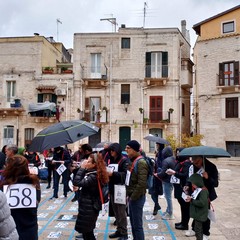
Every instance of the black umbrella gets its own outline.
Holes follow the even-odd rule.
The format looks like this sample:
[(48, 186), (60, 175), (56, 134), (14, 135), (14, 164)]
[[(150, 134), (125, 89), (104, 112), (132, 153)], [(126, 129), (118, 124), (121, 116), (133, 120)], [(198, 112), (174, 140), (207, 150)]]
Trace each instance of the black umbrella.
[(144, 137), (144, 139), (148, 140), (149, 141), (155, 142), (161, 144), (166, 144), (166, 145), (170, 144), (166, 139), (156, 136), (155, 136), (151, 134), (149, 134), (149, 135)]
[(198, 146), (194, 147), (184, 148), (179, 154), (179, 156), (191, 157), (192, 156), (202, 156), (212, 158), (227, 157), (231, 157), (231, 156), (227, 151), (222, 148), (213, 147), (207, 146)]
[(84, 138), (95, 134), (98, 132), (99, 128), (92, 124), (91, 123), (80, 120), (72, 120), (68, 121), (65, 121), (54, 124), (44, 129), (37, 134), (32, 141), (31, 145), (28, 147), (28, 151), (31, 151), (42, 152), (47, 149), (53, 148), (58, 146), (65, 145), (76, 142), (77, 141)]

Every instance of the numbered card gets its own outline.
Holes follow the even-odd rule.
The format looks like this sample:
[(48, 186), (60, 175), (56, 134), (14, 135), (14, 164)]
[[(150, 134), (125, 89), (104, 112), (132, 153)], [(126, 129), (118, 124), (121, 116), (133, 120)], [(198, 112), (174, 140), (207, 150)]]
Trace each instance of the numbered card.
[(61, 174), (67, 169), (65, 165), (63, 164), (61, 164), (56, 170), (59, 175), (63, 175)]
[(118, 170), (118, 164), (109, 164), (107, 168), (109, 169), (109, 171), (113, 172), (117, 172)]
[(36, 188), (31, 184), (14, 184), (12, 185), (4, 185), (3, 190), (6, 196), (10, 209), (25, 208), (33, 208), (37, 206), (36, 192)]

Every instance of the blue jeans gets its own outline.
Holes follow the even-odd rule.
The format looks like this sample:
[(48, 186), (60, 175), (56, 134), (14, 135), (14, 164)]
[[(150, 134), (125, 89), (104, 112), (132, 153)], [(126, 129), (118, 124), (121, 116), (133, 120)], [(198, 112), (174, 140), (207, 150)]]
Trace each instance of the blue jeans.
[(173, 185), (172, 183), (164, 182), (163, 180), (162, 184), (163, 182), (163, 190), (167, 204), (166, 212), (170, 215), (174, 214), (173, 213), (172, 197)]
[(131, 200), (129, 202), (129, 212), (131, 227), (132, 228), (133, 240), (144, 240), (143, 221), (143, 208), (146, 198), (146, 196), (144, 195), (139, 198), (139, 199), (135, 201)]

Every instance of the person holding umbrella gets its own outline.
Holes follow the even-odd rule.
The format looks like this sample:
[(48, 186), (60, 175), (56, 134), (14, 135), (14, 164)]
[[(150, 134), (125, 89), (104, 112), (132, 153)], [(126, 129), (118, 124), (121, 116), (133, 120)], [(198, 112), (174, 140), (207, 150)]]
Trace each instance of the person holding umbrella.
[(62, 176), (63, 187), (63, 191), (64, 197), (67, 197), (67, 192), (69, 191), (68, 182), (70, 176), (68, 168), (68, 166), (71, 162), (71, 157), (68, 151), (62, 147), (59, 146), (59, 147), (54, 148), (52, 164), (54, 164), (53, 179), (53, 185), (54, 189), (53, 196), (51, 199), (56, 198), (58, 198), (58, 194), (60, 177)]
[[(219, 184), (219, 180), (218, 182), (219, 176), (218, 171), (216, 165), (209, 161), (209, 160), (202, 156), (192, 156), (192, 164), (189, 168), (189, 176), (190, 176), (195, 173), (197, 173), (201, 175), (203, 179), (204, 184), (207, 189), (209, 193), (209, 199), (212, 203), (217, 197), (217, 195), (215, 189)], [(210, 235), (210, 222), (209, 218), (204, 222), (203, 223), (203, 238), (204, 240), (208, 240)], [(192, 230), (188, 230), (190, 231), (186, 231), (186, 236), (194, 236), (196, 231)], [(190, 188), (191, 184), (187, 184), (185, 188)], [(192, 227), (194, 230), (194, 222), (193, 220)]]

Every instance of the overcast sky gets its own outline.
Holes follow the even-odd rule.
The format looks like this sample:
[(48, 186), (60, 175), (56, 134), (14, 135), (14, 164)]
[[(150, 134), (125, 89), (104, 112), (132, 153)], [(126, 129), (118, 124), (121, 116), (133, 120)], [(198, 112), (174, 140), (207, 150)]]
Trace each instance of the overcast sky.
[[(55, 40), (62, 41), (66, 48), (73, 48), (73, 37), (74, 33), (91, 32), (112, 32), (114, 29), (109, 21), (100, 21), (100, 19), (115, 17), (118, 24), (117, 28), (124, 24), (128, 27), (143, 27), (144, 17), (144, 2), (147, 2), (145, 24), (145, 28), (155, 28), (176, 27), (181, 30), (181, 20), (185, 19), (187, 22), (187, 28), (190, 32), (191, 42), (192, 47), (196, 38), (195, 32), (192, 30), (192, 26), (212, 16), (236, 6), (240, 4), (238, 0), (37, 0), (0, 0), (0, 37), (32, 36), (35, 32), (46, 37), (53, 36)], [(57, 18), (62, 22), (57, 24)]]

